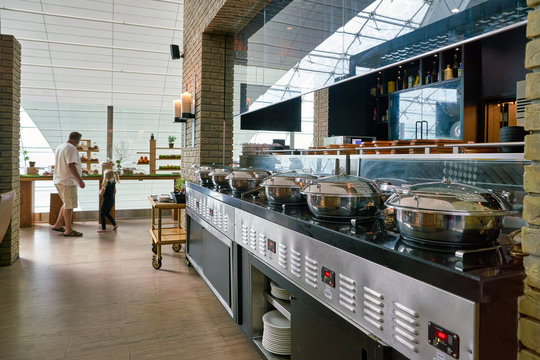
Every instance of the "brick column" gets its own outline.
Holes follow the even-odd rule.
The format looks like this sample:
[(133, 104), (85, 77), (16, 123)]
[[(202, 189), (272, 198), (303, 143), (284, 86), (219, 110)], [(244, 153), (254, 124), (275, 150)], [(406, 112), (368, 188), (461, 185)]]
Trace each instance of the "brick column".
[(222, 163), (225, 154), (224, 164), (231, 164), (232, 158), (233, 118), (234, 34), (242, 29), (251, 17), (257, 14), (261, 6), (257, 0), (185, 0), (184, 5), (184, 42), (183, 81), (188, 84), (188, 90), (193, 91), (193, 78), (196, 74), (196, 93), (194, 97), (196, 102), (195, 123), (195, 142), (192, 144), (192, 126), (189, 120), (187, 126), (187, 148), (182, 151), (182, 175), (192, 181), (197, 181), (191, 165), (199, 165), (203, 163)]
[(328, 99), (328, 88), (324, 88), (315, 92), (314, 97), (314, 138), (313, 143), (315, 147), (321, 146), (325, 145), (323, 143), (325, 137), (328, 137), (328, 114), (329, 110)]
[(15, 262), (19, 256), (19, 148), (20, 126), (19, 122), (20, 102), (20, 82), (21, 50), (20, 44), (13, 36), (0, 34), (0, 157), (2, 161), (0, 165), (0, 193), (13, 190), (17, 192), (16, 204), (12, 212), (11, 223), (0, 246), (0, 265), (9, 265)]
[(529, 255), (524, 258), (524, 265), (526, 277), (524, 294), (519, 301), (519, 309), (520, 315), (518, 336), (522, 346), (519, 355), (519, 360), (540, 360), (540, 0), (528, 0), (528, 5), (534, 9), (528, 14), (527, 37), (532, 40), (526, 46), (525, 66), (534, 72), (527, 74), (526, 82), (526, 97), (531, 100), (533, 104), (526, 106), (525, 123), (525, 129), (531, 133), (525, 137), (525, 157), (532, 161), (532, 165), (526, 167), (524, 177), (524, 188), (528, 194), (524, 200), (523, 218), (528, 222), (529, 226), (522, 228), (522, 250)]

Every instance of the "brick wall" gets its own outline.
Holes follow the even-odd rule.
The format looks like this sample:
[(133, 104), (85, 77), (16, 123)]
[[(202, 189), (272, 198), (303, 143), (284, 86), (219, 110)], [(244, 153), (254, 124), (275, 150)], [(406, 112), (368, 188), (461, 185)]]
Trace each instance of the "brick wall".
[(0, 265), (10, 265), (18, 259), (19, 255), (19, 142), (20, 132), (19, 119), (20, 97), (20, 78), (21, 48), (19, 42), (11, 35), (0, 35), (0, 157), (3, 161), (0, 165), (0, 193), (13, 190), (17, 192), (16, 204), (13, 210), (10, 226), (0, 246)]
[(328, 113), (329, 109), (328, 102), (328, 88), (324, 88), (315, 92), (314, 97), (314, 138), (313, 142), (316, 147), (325, 145), (323, 143), (324, 138), (328, 136)]
[(534, 72), (528, 74), (526, 80), (526, 97), (533, 101), (526, 109), (525, 120), (525, 129), (531, 132), (525, 139), (525, 157), (532, 161), (532, 165), (526, 167), (524, 177), (524, 183), (525, 191), (529, 193), (524, 200), (523, 218), (528, 222), (529, 226), (522, 228), (522, 250), (529, 255), (524, 258), (524, 264), (526, 277), (524, 294), (519, 301), (519, 310), (520, 314), (518, 335), (522, 346), (519, 355), (519, 360), (540, 360), (540, 0), (528, 0), (529, 6), (535, 9), (528, 14), (527, 36), (530, 40), (526, 47), (525, 66)]
[[(194, 96), (196, 104), (195, 123), (195, 144), (192, 143), (192, 124), (188, 120), (187, 129), (187, 148), (183, 150), (182, 167), (183, 176), (192, 181), (196, 181), (192, 165), (199, 165), (203, 163), (223, 163), (228, 164), (232, 162), (233, 116), (233, 82), (234, 50), (234, 33), (242, 29), (243, 25), (238, 20), (243, 16), (249, 18), (251, 13), (254, 17), (260, 4), (253, 0), (244, 1), (238, 0), (185, 0), (184, 5), (184, 40), (183, 81), (188, 84), (188, 89), (193, 92), (193, 78), (196, 74), (196, 92)], [(246, 21), (245, 17), (242, 22)]]

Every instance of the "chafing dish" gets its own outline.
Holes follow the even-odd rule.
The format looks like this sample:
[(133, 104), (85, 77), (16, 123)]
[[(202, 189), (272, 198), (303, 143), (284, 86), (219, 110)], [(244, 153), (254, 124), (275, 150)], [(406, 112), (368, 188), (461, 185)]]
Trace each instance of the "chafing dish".
[(260, 169), (248, 168), (239, 168), (232, 171), (226, 178), (229, 182), (229, 186), (236, 192), (245, 192), (250, 191), (258, 187), (262, 181), (270, 175), (268, 171)]
[(270, 177), (263, 181), (261, 184), (265, 189), (266, 198), (270, 203), (277, 204), (300, 204), (305, 202), (306, 197), (301, 192), (302, 189), (318, 177), (309, 174), (299, 173), (292, 171), (285, 173), (277, 174)]
[(394, 210), (400, 233), (404, 239), (427, 245), (443, 246), (459, 248), (486, 246), (495, 241), (499, 235), (504, 215), (513, 213), (512, 206), (506, 199), (492, 191), (473, 186), (458, 183), (454, 183), (447, 179), (443, 179), (443, 181), (413, 185), (407, 191), (397, 192), (386, 201), (386, 205)]
[(229, 182), (227, 178), (227, 177), (232, 171), (231, 167), (225, 166), (217, 166), (209, 173), (210, 179), (211, 177), (212, 182), (216, 187), (223, 188), (229, 187)]
[(307, 203), (310, 210), (317, 218), (334, 219), (338, 220), (340, 219), (363, 218), (372, 217), (377, 214), (382, 194), (376, 183), (368, 179), (355, 176), (338, 175), (321, 178), (317, 180), (312, 184), (305, 187), (301, 192), (307, 196)]

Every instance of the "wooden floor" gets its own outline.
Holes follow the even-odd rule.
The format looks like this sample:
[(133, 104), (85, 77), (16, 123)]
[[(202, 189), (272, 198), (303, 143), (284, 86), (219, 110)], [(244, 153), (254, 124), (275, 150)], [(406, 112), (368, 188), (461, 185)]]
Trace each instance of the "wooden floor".
[(20, 260), (13, 266), (0, 268), (0, 359), (161, 359), (228, 359), (247, 360), (260, 358), (218, 301), (193, 269), (186, 266), (184, 253), (174, 253), (170, 246), (165, 247), (162, 270), (154, 270), (151, 265), (151, 248), (148, 232), (149, 222), (145, 220), (120, 221), (118, 233), (96, 234), (97, 223), (77, 224), (76, 229), (85, 233), (84, 238), (68, 238), (50, 231), (47, 225), (38, 225), (33, 229), (23, 229), (21, 233)]

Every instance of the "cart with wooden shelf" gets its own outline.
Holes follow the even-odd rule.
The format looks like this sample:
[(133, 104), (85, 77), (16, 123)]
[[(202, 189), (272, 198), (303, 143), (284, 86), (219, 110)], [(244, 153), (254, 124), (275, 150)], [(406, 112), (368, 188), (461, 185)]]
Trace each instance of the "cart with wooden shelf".
[(154, 201), (151, 197), (147, 197), (152, 207), (151, 215), (152, 217), (152, 222), (150, 230), (152, 241), (152, 252), (154, 253), (152, 261), (152, 265), (155, 269), (159, 269), (162, 265), (161, 246), (164, 245), (172, 245), (172, 249), (176, 252), (180, 252), (182, 244), (185, 244), (186, 240), (186, 233), (181, 224), (181, 218), (180, 213), (173, 227), (163, 227), (162, 218), (162, 210), (176, 210), (179, 212), (186, 207), (186, 203), (173, 203)]

